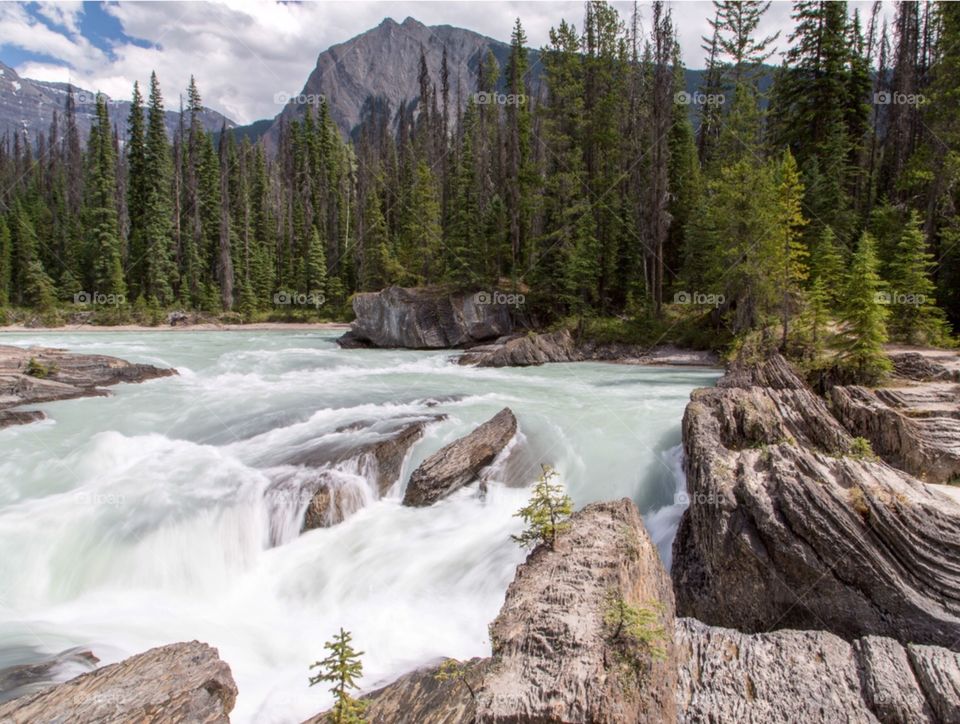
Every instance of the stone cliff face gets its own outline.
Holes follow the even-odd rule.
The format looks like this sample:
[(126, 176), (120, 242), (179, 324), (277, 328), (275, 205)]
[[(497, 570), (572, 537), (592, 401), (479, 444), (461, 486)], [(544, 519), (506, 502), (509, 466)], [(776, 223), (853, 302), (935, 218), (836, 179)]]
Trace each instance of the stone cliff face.
[[(449, 113), (451, 118), (456, 118), (457, 89), (458, 79), (462, 89), (462, 104), (477, 85), (478, 69), (488, 48), (504, 68), (510, 51), (507, 44), (464, 29), (447, 26), (427, 26), (413, 18), (407, 18), (400, 24), (388, 17), (375, 28), (322, 52), (302, 91), (302, 97), (325, 97), (332, 117), (346, 136), (350, 134), (369, 110), (368, 98), (372, 98), (389, 109), (387, 115), (390, 121), (401, 106), (415, 102), (419, 96), (418, 68), (422, 49), (430, 76), (439, 84), (443, 54), (446, 48), (451, 90)], [(268, 133), (268, 138), (276, 139), (281, 120), (288, 122), (303, 115), (305, 104), (291, 102), (280, 114)], [(535, 56), (531, 61), (534, 81), (538, 75)]]
[(960, 648), (960, 507), (913, 477), (877, 459), (857, 457), (851, 436), (782, 358), (777, 357), (756, 367), (732, 370), (715, 389), (695, 391), (683, 422), (690, 506), (683, 517), (674, 545), (672, 574), (680, 613), (709, 623), (753, 632), (781, 628), (825, 629), (848, 639), (877, 634), (916, 644), (935, 644)]

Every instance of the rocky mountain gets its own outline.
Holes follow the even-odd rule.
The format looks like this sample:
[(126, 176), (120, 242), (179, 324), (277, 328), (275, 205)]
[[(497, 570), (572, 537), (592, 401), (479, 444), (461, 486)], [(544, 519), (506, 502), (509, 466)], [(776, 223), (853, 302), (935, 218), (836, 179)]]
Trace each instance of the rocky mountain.
[[(419, 95), (418, 75), (420, 54), (422, 49), (431, 78), (439, 90), (443, 52), (446, 47), (449, 74), (451, 115), (455, 112), (457, 98), (463, 103), (476, 87), (479, 68), (488, 48), (492, 51), (501, 67), (505, 67), (509, 54), (509, 45), (472, 31), (447, 25), (427, 26), (410, 16), (400, 24), (388, 17), (376, 27), (345, 42), (331, 47), (321, 53), (300, 94), (288, 101), (268, 132), (268, 139), (275, 139), (282, 119), (288, 121), (301, 116), (308, 105), (318, 103), (321, 97), (326, 98), (332, 118), (348, 134), (359, 124), (372, 99), (389, 104), (391, 115), (403, 104), (416, 100)], [(539, 66), (533, 57), (531, 61), (531, 77), (536, 82), (539, 78)]]
[[(0, 137), (6, 134), (24, 133), (31, 142), (35, 142), (38, 132), (48, 133), (54, 110), (58, 112), (62, 119), (69, 85), (64, 83), (41, 81), (20, 77), (14, 69), (0, 62)], [(77, 118), (81, 139), (85, 142), (95, 115), (96, 92), (74, 87), (77, 112)], [(114, 100), (107, 97), (111, 120), (120, 129), (125, 129), (130, 106), (129, 100)], [(225, 122), (227, 128), (234, 128), (236, 124), (221, 114), (210, 109), (204, 109), (201, 120), (205, 128), (211, 131), (219, 131)], [(168, 110), (166, 114), (166, 125), (171, 138), (176, 129), (179, 121), (179, 112)]]

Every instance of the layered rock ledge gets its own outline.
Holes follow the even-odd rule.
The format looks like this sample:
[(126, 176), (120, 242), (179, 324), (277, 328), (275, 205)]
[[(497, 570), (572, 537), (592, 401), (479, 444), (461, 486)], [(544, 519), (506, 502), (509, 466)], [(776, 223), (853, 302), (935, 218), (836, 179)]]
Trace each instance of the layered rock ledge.
[(492, 418), (465, 436), (445, 446), (422, 462), (412, 474), (405, 490), (403, 501), (404, 505), (419, 507), (431, 505), (478, 479), (483, 468), (491, 464), (513, 438), (517, 430), (517, 421), (510, 408), (505, 408)]
[(0, 722), (15, 724), (39, 722), (69, 722), (73, 724), (132, 724), (146, 722), (153, 724), (181, 723), (226, 724), (236, 701), (237, 689), (228, 665), (219, 659), (217, 650), (205, 644), (194, 641), (159, 647), (80, 676), (35, 694), (25, 696), (0, 704)]
[(44, 419), (44, 413), (34, 410), (9, 409), (25, 405), (92, 396), (101, 396), (109, 394), (103, 387), (124, 383), (136, 383), (177, 374), (176, 370), (160, 368), (146, 364), (132, 363), (111, 356), (79, 354), (51, 348), (28, 348), (0, 345), (0, 428), (16, 424), (22, 424)]
[(940, 645), (960, 651), (960, 506), (912, 476), (862, 452), (849, 433), (781, 356), (761, 364), (732, 369), (714, 389), (695, 390), (683, 421), (690, 508), (684, 513), (674, 545), (672, 571), (679, 613), (711, 624), (755, 632), (784, 628), (825, 629), (849, 640), (870, 635), (886, 636), (905, 643)]

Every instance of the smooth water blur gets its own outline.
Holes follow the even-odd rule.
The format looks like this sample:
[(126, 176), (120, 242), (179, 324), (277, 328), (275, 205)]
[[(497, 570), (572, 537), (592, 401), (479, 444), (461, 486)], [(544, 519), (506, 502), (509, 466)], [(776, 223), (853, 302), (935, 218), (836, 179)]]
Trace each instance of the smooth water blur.
[[(114, 395), (42, 405), (50, 420), (0, 432), (0, 667), (24, 660), (24, 651), (54, 653), (76, 646), (90, 648), (105, 664), (165, 643), (197, 639), (214, 645), (231, 667), (241, 693), (232, 719), (237, 722), (296, 722), (324, 708), (331, 701), (325, 687), (307, 687), (308, 665), (323, 656), (323, 645), (341, 626), (351, 631), (364, 656), (364, 686), (373, 687), (440, 656), (463, 658), (488, 654), (487, 624), (495, 617), (523, 552), (509, 538), (521, 525), (513, 514), (524, 502), (542, 461), (555, 466), (577, 505), (629, 495), (637, 502), (666, 560), (682, 507), (673, 498), (683, 484), (679, 424), (691, 389), (714, 383), (717, 371), (584, 363), (498, 370), (459, 367), (446, 352), (338, 349), (333, 332), (154, 332), (0, 334), (0, 344), (55, 346), (177, 368), (180, 376), (111, 388)], [(408, 419), (446, 413), (413, 448), (398, 485), (339, 525), (296, 536), (303, 507), (269, 505), (265, 493), (284, 455), (322, 437), (351, 436), (364, 440), (364, 426), (387, 418)], [(521, 432), (514, 451), (495, 464), (485, 498), (473, 486), (430, 508), (405, 508), (399, 504), (406, 477), (425, 457), (506, 407), (516, 412)], [(75, 667), (64, 667), (59, 678), (77, 674)], [(285, 529), (280, 546), (270, 533)]]

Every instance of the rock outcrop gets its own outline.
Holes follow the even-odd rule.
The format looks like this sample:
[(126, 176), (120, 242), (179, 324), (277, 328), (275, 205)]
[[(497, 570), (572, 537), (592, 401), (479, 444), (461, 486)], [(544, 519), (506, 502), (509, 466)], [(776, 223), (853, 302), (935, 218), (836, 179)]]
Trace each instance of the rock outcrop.
[(508, 334), (512, 329), (510, 310), (505, 304), (495, 303), (482, 293), (476, 294), (446, 291), (438, 288), (410, 288), (390, 287), (379, 292), (362, 293), (354, 296), (352, 304), (356, 318), (347, 334), (339, 342), (344, 347), (370, 346), (384, 348), (438, 349), (470, 346)]
[(237, 689), (228, 665), (219, 659), (217, 650), (203, 643), (194, 641), (155, 648), (112, 665), (106, 666), (35, 694), (21, 697), (0, 705), (0, 722), (15, 724), (38, 722), (69, 722), (73, 724), (132, 724), (144, 722), (159, 724), (186, 722), (208, 724), (226, 724), (236, 700)]
[(492, 418), (465, 436), (447, 445), (423, 461), (411, 476), (406, 488), (403, 500), (404, 505), (419, 507), (431, 505), (477, 479), (482, 469), (492, 463), (517, 432), (517, 420), (509, 408), (505, 408)]
[[(375, 481), (376, 498), (385, 495), (401, 475), (403, 463), (411, 448), (423, 435), (427, 425), (445, 419), (446, 415), (438, 414), (411, 420), (390, 420), (370, 425), (376, 434), (374, 438), (358, 444), (352, 441), (345, 443), (339, 439), (331, 443), (322, 439), (280, 459), (279, 464), (315, 470), (315, 474), (305, 477), (286, 470), (276, 476), (267, 493), (268, 499), (275, 498), (280, 502), (292, 496), (307, 503), (300, 532), (338, 524), (365, 504), (363, 494), (353, 486), (344, 486), (335, 471), (350, 468)], [(274, 545), (281, 543), (282, 531), (271, 531), (271, 539)], [(364, 428), (364, 423), (358, 427), (350, 426), (351, 430)]]
[(875, 459), (860, 457), (850, 435), (781, 356), (761, 364), (732, 370), (714, 389), (694, 391), (683, 422), (690, 505), (682, 519), (674, 544), (672, 570), (679, 613), (712, 624), (753, 632), (780, 628), (827, 629), (849, 640), (868, 635), (887, 636), (903, 642), (960, 647), (960, 507), (911, 476)]
[[(492, 656), (447, 668), (444, 680), (437, 679), (441, 667), (422, 668), (367, 696), (367, 720), (384, 724), (423, 724), (579, 722), (672, 722), (676, 720), (676, 661), (672, 639), (673, 599), (670, 581), (632, 500), (591, 504), (573, 516), (570, 529), (559, 535), (554, 549), (539, 546), (518, 569), (497, 619), (491, 625)], [(653, 613), (647, 644), (618, 629), (618, 617), (613, 613), (619, 603)]]
[[(675, 611), (670, 581), (632, 500), (623, 500), (590, 505), (575, 515), (571, 529), (557, 539), (555, 550), (540, 546), (517, 571), (500, 612), (490, 628), (493, 647), (492, 661), (477, 692), (477, 720), (484, 722), (607, 722), (674, 721), (676, 715), (674, 694), (676, 686), (675, 656), (670, 629)], [(648, 629), (656, 642), (647, 647), (619, 631), (615, 607), (620, 602), (656, 614), (658, 621)], [(653, 646), (662, 648), (662, 656), (653, 655)]]
[(568, 329), (547, 333), (530, 333), (502, 338), (490, 344), (473, 347), (458, 356), (458, 364), (482, 367), (534, 366), (547, 363), (587, 361), (605, 361), (644, 365), (715, 366), (719, 361), (713, 352), (680, 349), (669, 344), (651, 348), (615, 343), (576, 342)]
[(960, 479), (960, 383), (933, 381), (871, 390), (860, 386), (835, 386), (830, 391), (831, 408), (837, 418), (851, 434), (863, 437), (869, 441), (874, 452), (890, 464), (928, 482), (943, 483)]
[(675, 627), (679, 677), (677, 701), (680, 722), (821, 722), (894, 722), (927, 723), (960, 721), (960, 656), (943, 648), (900, 644), (890, 638), (864, 637), (850, 643), (828, 632), (784, 630), (760, 634), (745, 634), (734, 630), (708, 626), (694, 619), (680, 618)]
[(176, 370), (159, 368), (148, 364), (131, 363), (117, 358), (101, 355), (74, 354), (64, 350), (48, 348), (24, 348), (0, 345), (0, 427), (31, 422), (44, 418), (43, 413), (38, 411), (8, 409), (20, 406), (90, 396), (102, 396), (110, 393), (100, 388), (121, 383), (133, 383), (177, 374)]

